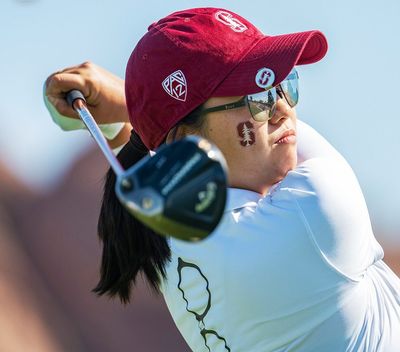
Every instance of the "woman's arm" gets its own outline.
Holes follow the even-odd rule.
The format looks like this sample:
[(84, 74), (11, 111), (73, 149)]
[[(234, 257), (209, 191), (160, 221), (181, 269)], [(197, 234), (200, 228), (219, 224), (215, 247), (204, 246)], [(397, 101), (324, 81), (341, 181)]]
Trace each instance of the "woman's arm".
[(351, 167), (341, 155), (330, 143), (311, 127), (304, 122), (298, 121), (298, 165), (296, 169), (288, 174), (285, 180), (281, 183), (280, 188), (289, 192), (296, 204), (309, 231), (310, 237), (315, 244), (315, 248), (321, 252), (321, 256), (336, 270), (352, 278), (359, 278), (369, 265), (382, 257), (383, 253), (381, 248), (374, 237), (366, 203), (356, 176)]
[(339, 158), (344, 161), (344, 159), (338, 151), (323, 137), (319, 133), (303, 121), (297, 120), (297, 143), (298, 165), (305, 161), (313, 158), (322, 157)]

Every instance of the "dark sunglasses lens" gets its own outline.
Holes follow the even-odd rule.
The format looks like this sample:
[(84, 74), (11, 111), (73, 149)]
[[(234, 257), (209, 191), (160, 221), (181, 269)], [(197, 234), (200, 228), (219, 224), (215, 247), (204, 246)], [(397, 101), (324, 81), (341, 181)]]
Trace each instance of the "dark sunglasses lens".
[(269, 89), (271, 90), (261, 92), (256, 94), (248, 95), (248, 105), (251, 113), (254, 120), (260, 122), (267, 121), (273, 115), (275, 108), (275, 104), (277, 99), (276, 94), (276, 88)]
[(293, 107), (297, 105), (299, 97), (298, 82), (297, 76), (296, 78), (292, 79), (288, 79), (282, 82), (281, 83), (280, 85), (287, 101), (290, 106)]

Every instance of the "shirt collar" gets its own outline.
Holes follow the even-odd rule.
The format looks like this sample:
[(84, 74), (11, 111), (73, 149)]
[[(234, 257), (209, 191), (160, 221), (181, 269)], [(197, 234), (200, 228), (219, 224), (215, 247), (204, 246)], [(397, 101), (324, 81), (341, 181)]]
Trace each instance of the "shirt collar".
[(242, 208), (246, 206), (253, 205), (257, 205), (258, 201), (262, 198), (262, 195), (256, 192), (248, 190), (235, 188), (228, 188), (226, 205), (225, 208), (225, 212), (229, 212), (235, 209)]

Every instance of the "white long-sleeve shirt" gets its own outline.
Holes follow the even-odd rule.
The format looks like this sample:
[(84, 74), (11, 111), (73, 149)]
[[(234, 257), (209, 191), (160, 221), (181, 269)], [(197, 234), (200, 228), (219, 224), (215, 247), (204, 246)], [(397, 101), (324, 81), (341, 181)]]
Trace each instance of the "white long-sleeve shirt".
[(346, 351), (393, 352), (400, 351), (400, 280), (383, 262), (383, 250), (374, 237), (365, 201), (358, 182), (351, 168), (334, 148), (312, 128), (298, 121), (298, 150), (300, 161), (296, 169), (292, 171), (264, 197), (252, 191), (229, 188), (225, 214), (213, 234), (204, 241), (194, 244), (171, 239), (172, 260), (167, 268), (167, 279), (162, 286), (164, 297), (176, 325), (194, 352), (219, 352), (223, 351), (244, 352), (290, 351), (313, 352), (337, 352)]

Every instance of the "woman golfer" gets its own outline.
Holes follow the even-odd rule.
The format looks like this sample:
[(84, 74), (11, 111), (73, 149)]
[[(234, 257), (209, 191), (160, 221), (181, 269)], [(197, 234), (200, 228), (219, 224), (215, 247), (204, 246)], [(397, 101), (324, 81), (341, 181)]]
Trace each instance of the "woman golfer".
[[(231, 351), (258, 352), (275, 351), (332, 352), (347, 351), (394, 352), (400, 350), (400, 280), (383, 261), (383, 251), (374, 236), (363, 194), (351, 168), (337, 151), (311, 127), (298, 120), (294, 108), (298, 101), (298, 74), (294, 66), (314, 63), (323, 58), (327, 50), (327, 41), (320, 31), (312, 31), (267, 37), (240, 15), (224, 9), (198, 8), (174, 13), (151, 25), (134, 49), (127, 65), (124, 96), (122, 81), (95, 65), (88, 63), (53, 74), (47, 81), (47, 97), (61, 115), (77, 117), (64, 101), (65, 92), (79, 88), (86, 96), (89, 106), (99, 123), (126, 122), (125, 127), (113, 140), (114, 145), (126, 144), (118, 155), (124, 167), (128, 167), (159, 146), (191, 134), (201, 135), (217, 145), (227, 159), (229, 185), (227, 206), (221, 222), (210, 237), (197, 244), (159, 237), (129, 216), (115, 198), (113, 183), (116, 179), (110, 170), (107, 177), (98, 229), (104, 245), (100, 281), (94, 292), (116, 296), (127, 302), (138, 274), (142, 272), (153, 286), (161, 291), (178, 328), (193, 351)], [(126, 132), (133, 127), (130, 139)]]

